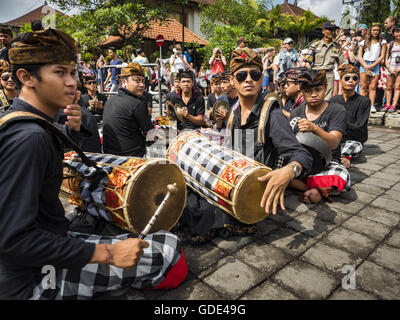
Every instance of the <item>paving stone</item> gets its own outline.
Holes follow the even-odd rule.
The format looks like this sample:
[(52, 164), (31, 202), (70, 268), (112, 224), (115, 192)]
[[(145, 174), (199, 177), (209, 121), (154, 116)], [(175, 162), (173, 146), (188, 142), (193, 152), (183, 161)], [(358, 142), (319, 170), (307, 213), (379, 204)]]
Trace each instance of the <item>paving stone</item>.
[(264, 220), (256, 224), (256, 233), (255, 237), (258, 238), (262, 237), (273, 231), (278, 228), (278, 225), (275, 223), (270, 219), (264, 219)]
[[(400, 169), (395, 168), (391, 167), (387, 167), (383, 169), (382, 168), (381, 172), (387, 174), (395, 175), (399, 176), (400, 174)], [(400, 153), (399, 156), (400, 158)]]
[(371, 194), (356, 190), (352, 187), (349, 191), (340, 193), (341, 194), (337, 196), (333, 196), (332, 198), (334, 202), (349, 203), (355, 201), (357, 201), (366, 204), (370, 203), (372, 200), (376, 198), (377, 197)]
[(353, 186), (351, 187), (357, 192), (359, 191), (370, 194), (377, 196), (380, 195), (385, 192), (386, 189), (381, 188), (381, 187), (363, 183), (360, 183)]
[(336, 201), (336, 202), (329, 203), (325, 204), (334, 210), (337, 209), (337, 210), (341, 210), (345, 212), (350, 214), (354, 214), (358, 212), (364, 207), (365, 207), (365, 204), (358, 202), (350, 202), (344, 203)]
[(224, 264), (214, 272), (202, 279), (206, 283), (217, 291), (225, 295), (235, 299), (242, 295), (251, 288), (266, 278), (259, 272), (239, 260), (232, 257), (228, 257), (230, 258), (228, 262)]
[(370, 175), (374, 173), (374, 171), (370, 171), (370, 170), (363, 169), (363, 171), (369, 171), (370, 173), (368, 174), (359, 170), (352, 169), (354, 170), (349, 170), (350, 175), (352, 184), (353, 183), (358, 183), (369, 177)]
[(355, 266), (362, 262), (362, 259), (351, 254), (345, 251), (332, 247), (320, 242), (315, 245), (305, 252), (300, 258), (301, 259), (321, 268), (326, 271), (330, 271), (338, 275), (338, 277), (343, 277), (342, 268), (345, 265), (350, 265)]
[(222, 300), (226, 298), (216, 292), (208, 286), (202, 282), (198, 280), (193, 280), (195, 281), (188, 282), (182, 285), (177, 288), (170, 290), (163, 296), (163, 300)]
[(324, 239), (323, 237), (322, 242), (347, 251), (359, 257), (364, 258), (375, 248), (376, 244), (374, 241), (358, 233), (340, 227), (330, 232)]
[(208, 243), (197, 247), (189, 245), (184, 246), (184, 252), (185, 256), (188, 266), (189, 270), (195, 274), (198, 273), (207, 268), (220, 259), (226, 255), (223, 251), (211, 244)]
[(321, 207), (315, 207), (314, 210), (311, 210), (305, 213), (308, 215), (310, 215), (319, 219), (327, 222), (333, 225), (333, 226), (337, 226), (341, 225), (344, 221), (348, 220), (352, 216), (340, 210), (333, 210), (326, 206), (322, 205)]
[(359, 288), (364, 289), (373, 293), (384, 299), (388, 299), (392, 300), (394, 299), (398, 300), (400, 296), (400, 277), (398, 273), (389, 270), (369, 261), (364, 261), (361, 265), (356, 271), (356, 287)]
[(214, 238), (212, 241), (217, 247), (223, 250), (228, 253), (234, 252), (235, 251), (247, 245), (252, 242), (253, 242), (253, 238), (250, 236), (243, 237), (237, 236), (233, 237), (230, 237), (226, 239), (218, 237), (219, 238)]
[(318, 239), (318, 236), (324, 236), (326, 232), (330, 231), (335, 227), (334, 223), (330, 222), (324, 221), (310, 215), (305, 214), (301, 214), (294, 219), (287, 223), (287, 227), (289, 227)]
[(400, 253), (400, 248), (396, 248), (385, 244), (380, 246), (369, 256), (368, 260), (370, 260), (381, 266), (386, 267), (390, 269), (399, 273), (400, 273)]
[(382, 224), (371, 220), (356, 216), (354, 216), (342, 224), (341, 227), (356, 232), (374, 240), (379, 241), (384, 240), (385, 236), (389, 234), (391, 230), (388, 226)]
[(234, 256), (243, 262), (255, 268), (261, 272), (267, 277), (276, 272), (280, 268), (286, 264), (294, 258), (281, 250), (273, 247), (267, 244), (258, 242), (255, 242), (234, 253)]
[(357, 168), (359, 168), (366, 169), (372, 171), (377, 171), (381, 170), (384, 166), (376, 164), (372, 164), (368, 162), (366, 163), (361, 164), (357, 164), (353, 165)]
[(278, 209), (278, 211), (276, 215), (270, 214), (269, 215), (265, 220), (268, 222), (270, 221), (274, 222), (279, 225), (280, 225), (284, 224), (292, 219), (293, 219), (292, 214), (294, 215), (294, 216), (298, 214), (297, 212), (287, 211), (286, 212), (280, 209)]
[(300, 299), (295, 296), (295, 295), (278, 284), (269, 280), (267, 280), (260, 285), (246, 293), (240, 300), (296, 300)]
[(391, 199), (386, 198), (381, 196), (382, 197), (379, 197), (371, 203), (371, 205), (384, 209), (388, 211), (397, 212), (395, 213), (400, 213), (400, 209), (399, 202)]
[(379, 299), (375, 296), (359, 289), (350, 289), (344, 290), (346, 289), (338, 288), (329, 299), (330, 300), (376, 300)]
[(398, 200), (400, 196), (400, 192), (399, 191), (390, 189), (391, 190), (387, 190), (382, 196), (385, 198), (388, 198), (394, 200)]
[(400, 183), (399, 183), (395, 185), (390, 189), (400, 191)]
[(370, 220), (375, 221), (388, 226), (391, 227), (395, 227), (400, 221), (400, 215), (387, 211), (383, 209), (371, 206), (366, 206), (368, 207), (363, 208), (358, 215), (359, 216)]
[(316, 205), (312, 204), (305, 204), (299, 201), (299, 199), (298, 195), (293, 195), (285, 199), (285, 207), (288, 207), (285, 209), (289, 209), (294, 210), (298, 212), (303, 213), (311, 209)]
[(390, 237), (386, 240), (386, 244), (387, 243), (392, 246), (399, 248), (400, 248), (400, 230), (398, 229), (394, 229)]
[(281, 249), (290, 254), (294, 256), (297, 256), (301, 254), (311, 246), (315, 244), (317, 241), (310, 236), (306, 234), (299, 232), (294, 231), (296, 230), (285, 228), (281, 228), (271, 233), (264, 237), (264, 241), (268, 244), (271, 244), (276, 247)]
[(275, 281), (293, 290), (298, 295), (306, 299), (326, 299), (338, 284), (338, 280), (329, 274), (307, 263), (299, 261), (294, 261), (280, 271), (273, 277)]
[(400, 180), (400, 175), (386, 174), (388, 173), (379, 172), (375, 172), (377, 173), (372, 174), (370, 178), (374, 178), (378, 179), (394, 181), (395, 182), (399, 182)]
[(370, 177), (363, 180), (363, 183), (368, 184), (379, 186), (384, 188), (387, 189), (391, 188), (397, 182), (389, 180), (384, 180)]

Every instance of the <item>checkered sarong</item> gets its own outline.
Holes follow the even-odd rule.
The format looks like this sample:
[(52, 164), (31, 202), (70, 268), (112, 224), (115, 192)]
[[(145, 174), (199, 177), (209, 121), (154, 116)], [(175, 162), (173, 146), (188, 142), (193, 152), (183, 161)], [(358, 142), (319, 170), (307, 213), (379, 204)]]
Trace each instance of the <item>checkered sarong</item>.
[(351, 186), (351, 182), (350, 175), (346, 168), (340, 164), (335, 161), (331, 161), (327, 168), (323, 171), (315, 175), (311, 175), (307, 177), (306, 183), (308, 188), (332, 188), (331, 194), (339, 193), (343, 191), (343, 189), (350, 190)]
[[(107, 211), (101, 206), (104, 206), (106, 202), (105, 195), (105, 191), (104, 187), (109, 179), (106, 175), (100, 180), (97, 186), (93, 186), (93, 182), (89, 180), (95, 176), (97, 172), (95, 168), (86, 166), (82, 161), (72, 161), (75, 159), (80, 159), (77, 154), (73, 154), (71, 160), (64, 160), (64, 165), (72, 169), (77, 171), (84, 176), (88, 180), (82, 179), (79, 186), (79, 190), (80, 196), (85, 207), (89, 214), (96, 217), (102, 217), (107, 221), (112, 221)], [(85, 153), (88, 158), (93, 161), (118, 165), (121, 165), (129, 160), (129, 157), (125, 157), (105, 154), (95, 154)], [(113, 168), (112, 166), (108, 167), (101, 167), (108, 174), (112, 173)]]
[(341, 154), (344, 158), (345, 157), (350, 160), (350, 159), (355, 158), (360, 155), (363, 150), (363, 146), (360, 142), (352, 140), (347, 140), (345, 143), (341, 144)]
[[(185, 278), (187, 274), (187, 266), (184, 257), (179, 238), (171, 233), (164, 231), (159, 232), (149, 235), (144, 239), (149, 243), (149, 247), (144, 249), (144, 254), (135, 267), (122, 269), (111, 265), (101, 264), (88, 264), (81, 269), (60, 269), (56, 271), (56, 289), (44, 288), (42, 283), (38, 283), (33, 292), (32, 300), (65, 299), (81, 300), (90, 299), (96, 294), (128, 287), (139, 289), (166, 289), (178, 286)], [(69, 232), (68, 236), (74, 238), (79, 238), (87, 242), (98, 244), (113, 244), (133, 236), (132, 234), (125, 234), (112, 237), (108, 236), (83, 234), (79, 233)]]

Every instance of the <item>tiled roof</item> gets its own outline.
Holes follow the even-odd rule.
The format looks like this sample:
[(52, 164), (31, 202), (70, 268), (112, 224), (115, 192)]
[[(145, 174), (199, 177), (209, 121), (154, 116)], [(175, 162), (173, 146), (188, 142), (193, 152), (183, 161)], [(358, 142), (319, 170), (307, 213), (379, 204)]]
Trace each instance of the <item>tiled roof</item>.
[(41, 20), (43, 16), (45, 16), (54, 11), (54, 12), (60, 14), (60, 15), (64, 15), (66, 14), (47, 5), (43, 5), (15, 19), (5, 22), (5, 24), (15, 26), (21, 26), (25, 24), (30, 24), (32, 20)]
[[(282, 14), (287, 14), (291, 15), (295, 17), (300, 16), (304, 15), (303, 14), (306, 10), (303, 9), (299, 7), (288, 3), (285, 3), (281, 5), (282, 10)], [(314, 15), (314, 18), (318, 18), (318, 17)]]
[[(182, 42), (182, 24), (174, 19), (170, 18), (162, 24), (161, 26), (159, 22), (153, 22), (148, 30), (143, 33), (143, 38), (154, 39), (160, 34), (164, 37), (165, 41), (171, 41)], [(184, 37), (185, 43), (197, 43), (201, 45), (207, 45), (208, 42), (190, 30), (186, 26), (184, 29)], [(103, 42), (102, 46), (108, 46), (115, 43), (120, 41), (120, 36), (110, 36)]]

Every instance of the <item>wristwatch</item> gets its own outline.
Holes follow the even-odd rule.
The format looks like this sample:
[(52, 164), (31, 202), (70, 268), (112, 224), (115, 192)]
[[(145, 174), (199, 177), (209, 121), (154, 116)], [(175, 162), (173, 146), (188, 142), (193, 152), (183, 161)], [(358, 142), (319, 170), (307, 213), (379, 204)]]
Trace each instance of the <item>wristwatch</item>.
[(299, 177), (301, 175), (301, 171), (300, 167), (296, 164), (292, 162), (288, 164), (291, 165), (293, 168), (295, 174), (295, 178)]

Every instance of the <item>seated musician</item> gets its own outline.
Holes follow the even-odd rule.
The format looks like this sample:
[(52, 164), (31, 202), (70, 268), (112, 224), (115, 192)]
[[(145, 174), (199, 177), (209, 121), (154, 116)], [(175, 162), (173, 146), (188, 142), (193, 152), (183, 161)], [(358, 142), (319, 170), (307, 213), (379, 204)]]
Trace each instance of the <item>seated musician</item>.
[(97, 84), (95, 76), (83, 76), (83, 82), (84, 86), (87, 90), (87, 93), (81, 95), (80, 99), (78, 102), (79, 105), (84, 108), (91, 112), (93, 115), (97, 115), (98, 122), (99, 122), (103, 113), (104, 106), (107, 101), (107, 96), (98, 92), (97, 91)]
[(283, 73), (285, 77), (284, 87), (285, 95), (288, 97), (282, 111), (287, 118), (290, 119), (290, 115), (291, 111), (303, 103), (304, 103), (304, 98), (300, 90), (300, 83), (297, 81), (302, 70), (303, 72), (305, 68), (288, 68)]
[(371, 105), (369, 98), (360, 95), (355, 92), (355, 89), (360, 81), (360, 75), (358, 67), (348, 64), (344, 64), (339, 66), (338, 70), (342, 87), (342, 93), (344, 94), (332, 97), (331, 101), (342, 105), (345, 107), (347, 115), (347, 126), (346, 131), (343, 135), (341, 142), (341, 163), (347, 168), (349, 168), (351, 164), (351, 160), (354, 159), (360, 155), (363, 149), (363, 145), (368, 139), (368, 122)]
[(116, 155), (142, 157), (146, 154), (146, 134), (154, 127), (149, 116), (148, 108), (140, 98), (143, 94), (145, 87), (145, 73), (141, 66), (137, 63), (131, 63), (121, 69), (120, 80), (122, 87), (118, 89), (118, 94), (109, 99), (105, 106), (103, 114), (103, 152)]
[(11, 73), (9, 64), (6, 60), (1, 60), (0, 63), (0, 112), (5, 112), (12, 105), (13, 99), (17, 97), (18, 95), (17, 89), (15, 87), (14, 81)]
[[(299, 106), (291, 112), (291, 124), (301, 132), (311, 132), (317, 135), (327, 142), (332, 151), (332, 161), (326, 169), (319, 173), (307, 177), (305, 182), (297, 180), (292, 183), (293, 187), (305, 193), (302, 199), (305, 203), (318, 203), (324, 198), (331, 200), (329, 195), (336, 195), (343, 191), (350, 189), (350, 175), (344, 166), (340, 164), (340, 143), (345, 132), (346, 128), (346, 111), (343, 106), (333, 102), (328, 102), (324, 100), (327, 82), (325, 71), (313, 71), (305, 71), (300, 77), (301, 84), (300, 88), (306, 103)], [(297, 121), (297, 126), (293, 125)]]
[[(140, 240), (129, 234), (113, 237), (73, 233), (68, 232), (70, 225), (58, 196), (63, 177), (63, 145), (42, 124), (32, 120), (16, 121), (0, 124), (0, 299), (91, 299), (95, 294), (124, 287), (145, 288), (158, 288), (167, 280), (166, 270), (173, 270), (177, 261), (182, 258), (179, 238), (167, 232), (156, 233)], [(58, 110), (64, 108), (68, 118), (66, 123), (69, 136), (79, 135), (81, 125), (81, 114), (78, 100), (76, 76), (76, 42), (67, 34), (54, 28), (19, 35), (15, 38), (9, 51), (12, 72), (16, 87), (20, 91), (19, 98), (15, 98), (10, 110), (29, 112), (51, 122)], [(4, 120), (13, 114), (8, 114), (0, 119)], [(183, 280), (179, 279), (175, 286)]]
[(221, 73), (216, 73), (218, 74), (213, 75), (210, 82), (211, 84), (211, 91), (212, 93), (208, 95), (207, 99), (207, 103), (206, 110), (209, 112), (216, 102), (218, 98), (222, 93), (221, 80)]
[[(265, 192), (259, 203), (255, 204), (264, 208), (267, 213), (277, 214), (279, 205), (285, 211), (284, 198), (284, 193), (289, 184), (294, 178), (306, 176), (312, 167), (312, 158), (308, 151), (297, 141), (288, 121), (277, 105), (269, 110), (269, 116), (264, 129), (265, 143), (252, 150), (252, 158), (274, 169), (278, 158), (283, 157), (285, 165), (257, 179), (266, 182)], [(260, 123), (261, 110), (264, 104), (264, 99), (261, 89), (263, 80), (262, 75), (262, 61), (261, 57), (248, 48), (233, 50), (230, 69), (239, 99), (232, 109), (228, 121), (228, 129), (232, 137), (236, 136), (233, 130), (250, 131), (252, 141), (246, 143), (247, 134), (242, 134), (242, 140), (240, 144), (242, 154), (247, 154), (252, 146), (256, 146), (258, 127)], [(194, 243), (200, 243), (208, 241), (214, 236), (246, 235), (255, 233), (255, 225), (248, 225), (241, 223), (192, 192), (189, 192), (186, 208), (183, 213), (180, 226), (184, 230), (180, 234), (184, 239)], [(229, 120), (233, 119), (231, 128), (229, 126)], [(246, 151), (246, 145), (250, 147)]]
[(203, 97), (197, 94), (194, 88), (194, 73), (189, 70), (187, 71), (180, 71), (177, 76), (179, 80), (181, 90), (171, 97), (171, 103), (174, 105), (178, 104), (182, 107), (177, 111), (185, 120), (184, 122), (178, 122), (178, 130), (182, 130), (187, 129), (191, 130), (199, 128), (205, 124), (204, 120), (205, 106), (205, 102)]

